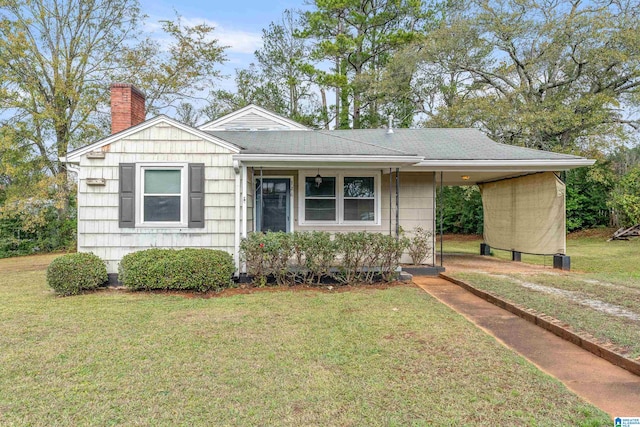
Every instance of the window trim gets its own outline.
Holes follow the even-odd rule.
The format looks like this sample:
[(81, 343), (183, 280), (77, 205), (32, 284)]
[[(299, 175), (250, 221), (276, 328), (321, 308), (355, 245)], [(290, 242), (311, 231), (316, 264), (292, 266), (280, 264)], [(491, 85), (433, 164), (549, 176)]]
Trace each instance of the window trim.
[[(305, 215), (305, 202), (306, 198), (305, 189), (305, 179), (308, 177), (315, 177), (318, 173), (318, 169), (309, 169), (307, 170), (299, 170), (298, 179), (298, 211), (299, 225), (337, 226), (341, 227), (350, 226), (379, 226), (381, 223), (381, 171), (367, 170), (348, 172), (341, 170), (330, 169), (320, 170), (320, 176), (336, 177), (336, 221), (306, 220)], [(344, 220), (344, 177), (372, 177), (374, 180), (374, 213), (375, 219), (372, 221), (354, 221)], [(368, 198), (361, 198), (364, 200), (371, 200)], [(359, 198), (347, 198), (350, 199), (361, 199)]]
[[(188, 228), (188, 202), (189, 198), (188, 175), (188, 163), (173, 163), (136, 163), (136, 174), (135, 181), (136, 191), (135, 195), (136, 211), (136, 227), (163, 228)], [(159, 170), (179, 170), (181, 179), (180, 208), (180, 221), (144, 221), (144, 181), (145, 171), (154, 169)]]

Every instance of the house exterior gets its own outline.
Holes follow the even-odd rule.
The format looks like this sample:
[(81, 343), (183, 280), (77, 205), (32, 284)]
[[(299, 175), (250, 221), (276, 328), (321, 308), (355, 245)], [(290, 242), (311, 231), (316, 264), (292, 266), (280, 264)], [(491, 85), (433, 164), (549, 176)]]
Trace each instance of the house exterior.
[[(144, 95), (130, 85), (115, 83), (112, 87), (112, 134), (108, 137), (70, 152), (62, 159), (78, 176), (78, 251), (95, 253), (106, 261), (109, 274), (117, 273), (118, 263), (125, 254), (152, 247), (173, 248), (199, 247), (225, 250), (234, 255), (238, 272), (242, 270), (239, 254), (239, 241), (252, 231), (290, 231), (320, 230), (334, 233), (359, 230), (395, 234), (401, 229), (410, 234), (415, 226), (435, 230), (436, 185), (468, 185), (542, 172), (553, 172), (593, 164), (591, 160), (575, 156), (532, 150), (495, 143), (475, 129), (417, 129), (311, 130), (295, 122), (253, 105), (196, 128), (178, 122), (163, 115), (144, 121)], [(427, 262), (433, 264), (436, 257), (433, 253)]]

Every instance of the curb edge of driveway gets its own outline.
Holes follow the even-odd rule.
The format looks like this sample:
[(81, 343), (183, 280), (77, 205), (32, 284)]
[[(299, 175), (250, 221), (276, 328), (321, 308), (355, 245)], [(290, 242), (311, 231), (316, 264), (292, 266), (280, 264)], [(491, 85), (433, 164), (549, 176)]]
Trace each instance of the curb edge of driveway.
[(461, 287), (469, 292), (546, 330), (610, 362), (636, 375), (640, 376), (640, 362), (634, 360), (626, 357), (602, 345), (591, 339), (567, 329), (561, 321), (552, 317), (538, 312), (534, 310), (524, 309), (491, 293), (479, 289), (461, 280), (452, 277), (440, 272), (439, 277)]

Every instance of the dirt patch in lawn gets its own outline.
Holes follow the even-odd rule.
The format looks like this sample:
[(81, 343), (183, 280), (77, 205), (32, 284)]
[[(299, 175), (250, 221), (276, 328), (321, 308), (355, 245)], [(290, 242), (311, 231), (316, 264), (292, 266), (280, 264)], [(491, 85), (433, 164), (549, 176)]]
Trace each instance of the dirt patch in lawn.
[(208, 292), (204, 293), (185, 291), (151, 291), (147, 292), (143, 291), (138, 292), (134, 291), (130, 291), (122, 287), (116, 288), (103, 288), (98, 292), (118, 292), (137, 293), (142, 294), (146, 293), (175, 296), (180, 296), (186, 298), (200, 298), (204, 299), (229, 297), (237, 295), (243, 295), (259, 293), (292, 292), (303, 292), (310, 291), (324, 293), (336, 293), (373, 290), (381, 290), (398, 287), (417, 287), (412, 283), (394, 282), (383, 283), (352, 285), (329, 285), (315, 286), (305, 285), (283, 286), (252, 287), (249, 285), (240, 285), (239, 287), (226, 289), (219, 292)]
[(507, 261), (491, 257), (476, 255), (450, 254), (444, 254), (444, 263), (447, 273), (464, 272), (508, 273), (537, 274), (543, 273), (554, 274), (566, 274), (558, 270), (554, 270), (551, 265), (544, 266), (518, 262)]
[(595, 298), (591, 298), (580, 292), (572, 291), (564, 289), (559, 289), (551, 286), (547, 286), (525, 281), (522, 281), (515, 278), (503, 275), (493, 274), (489, 276), (508, 280), (521, 286), (536, 291), (561, 297), (573, 302), (613, 316), (627, 318), (636, 321), (640, 321), (640, 315), (630, 311), (618, 305), (608, 303)]
[[(469, 242), (470, 241), (482, 240), (482, 235), (468, 234), (443, 234), (443, 241)], [(440, 239), (440, 235), (437, 233), (436, 237), (439, 242)]]
[(611, 237), (617, 229), (615, 228), (596, 228), (594, 229), (590, 229), (569, 233), (567, 236), (568, 239), (593, 238), (600, 238), (607, 239)]

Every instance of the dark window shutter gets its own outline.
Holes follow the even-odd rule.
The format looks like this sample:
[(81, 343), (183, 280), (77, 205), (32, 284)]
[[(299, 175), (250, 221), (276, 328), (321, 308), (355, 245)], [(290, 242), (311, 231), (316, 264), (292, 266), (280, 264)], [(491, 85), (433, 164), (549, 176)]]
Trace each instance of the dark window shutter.
[(204, 217), (204, 186), (205, 182), (204, 177), (204, 164), (192, 163), (189, 166), (189, 179), (188, 222), (188, 228), (204, 228), (205, 224)]
[(119, 166), (119, 228), (135, 228), (135, 164), (131, 163), (121, 163)]

